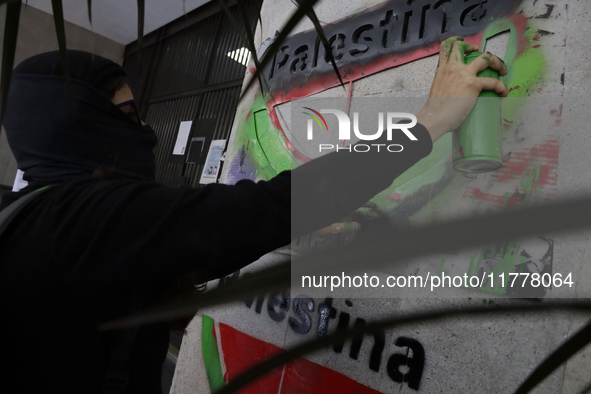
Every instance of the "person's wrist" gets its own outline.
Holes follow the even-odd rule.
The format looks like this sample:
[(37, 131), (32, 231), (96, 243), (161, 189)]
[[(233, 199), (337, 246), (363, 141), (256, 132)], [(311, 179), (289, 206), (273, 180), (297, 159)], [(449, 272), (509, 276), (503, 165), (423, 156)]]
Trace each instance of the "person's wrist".
[(417, 121), (427, 129), (431, 137), (433, 143), (434, 143), (445, 134), (449, 131), (446, 128), (444, 123), (436, 113), (430, 112), (427, 108), (423, 108), (417, 115)]

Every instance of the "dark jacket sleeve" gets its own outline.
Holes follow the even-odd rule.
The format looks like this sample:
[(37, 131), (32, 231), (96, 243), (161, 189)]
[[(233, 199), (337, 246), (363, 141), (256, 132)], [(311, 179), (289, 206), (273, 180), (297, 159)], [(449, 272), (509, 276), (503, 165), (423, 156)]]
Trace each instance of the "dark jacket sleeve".
[(412, 130), (419, 141), (410, 141), (403, 135), (400, 141), (405, 147), (404, 152), (372, 154), (340, 152), (330, 154), (283, 173), (268, 181), (255, 182), (244, 180), (234, 185), (212, 184), (200, 189), (183, 188), (176, 189), (153, 183), (138, 183), (122, 181), (85, 181), (65, 184), (53, 189), (43, 201), (50, 215), (52, 229), (50, 254), (60, 265), (65, 275), (80, 286), (107, 283), (113, 284), (141, 280), (165, 280), (181, 273), (199, 271), (208, 280), (229, 274), (269, 252), (289, 243), (291, 239), (338, 221), (390, 185), (394, 179), (418, 161), (429, 154), (432, 148), (431, 138), (424, 127), (418, 125)]
[[(372, 151), (367, 153), (343, 151), (326, 155), (312, 161), (292, 171), (292, 232), (293, 238), (326, 226), (346, 216), (364, 204), (377, 194), (390, 186), (395, 179), (432, 151), (432, 140), (426, 128), (419, 124), (411, 130), (418, 141), (411, 141), (404, 134), (395, 135), (393, 141), (387, 141), (385, 136), (368, 144), (383, 145), (377, 153), (375, 146)], [(386, 145), (399, 144), (404, 146), (404, 151), (395, 153), (386, 151)]]

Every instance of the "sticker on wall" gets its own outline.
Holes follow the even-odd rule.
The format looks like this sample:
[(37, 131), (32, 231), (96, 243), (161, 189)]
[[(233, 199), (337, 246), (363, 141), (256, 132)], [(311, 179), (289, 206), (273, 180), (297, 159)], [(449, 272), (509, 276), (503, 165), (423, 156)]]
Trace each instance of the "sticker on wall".
[(200, 181), (200, 184), (204, 184), (215, 183), (218, 177), (221, 162), (221, 158), (226, 144), (226, 140), (213, 140), (211, 143), (202, 174)]
[(18, 169), (16, 175), (12, 190), (13, 192), (17, 192), (19, 191), (28, 185), (28, 182), (23, 179), (24, 172), (22, 170)]

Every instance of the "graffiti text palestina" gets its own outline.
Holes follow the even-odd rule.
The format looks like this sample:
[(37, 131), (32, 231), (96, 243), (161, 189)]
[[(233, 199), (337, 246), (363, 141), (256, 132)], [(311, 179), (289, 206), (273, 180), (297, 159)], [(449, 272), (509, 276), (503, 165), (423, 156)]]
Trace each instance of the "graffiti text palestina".
[[(404, 52), (440, 42), (442, 37), (457, 35), (466, 37), (478, 33), (490, 22), (505, 15), (510, 15), (519, 1), (515, 0), (419, 0), (411, 2), (399, 1), (387, 1), (379, 8), (358, 14), (339, 23), (325, 25), (324, 30), (332, 50), (332, 55), (340, 67), (350, 64), (366, 65), (377, 58)], [(269, 89), (272, 93), (287, 87), (285, 83), (289, 81), (294, 82), (300, 78), (308, 79), (316, 75), (332, 72), (332, 66), (317, 34), (313, 30), (294, 35), (284, 42), (265, 71), (264, 75), (270, 83)]]
[[(317, 337), (327, 336), (330, 323), (333, 319), (337, 319), (336, 331), (347, 330), (352, 320), (351, 314), (344, 311), (339, 312), (333, 305), (333, 298), (328, 297), (318, 304), (314, 299), (302, 295), (292, 299), (289, 291), (285, 291), (281, 294), (271, 294), (267, 297), (258, 297), (245, 301), (246, 306), (251, 309), (254, 303), (254, 310), (258, 315), (262, 312), (265, 299), (267, 299), (266, 309), (269, 317), (273, 322), (280, 323), (286, 321), (289, 326), (295, 333), (304, 335), (310, 333), (315, 325)], [(405, 337), (398, 337), (394, 342), (395, 346), (400, 348), (400, 353), (394, 353), (387, 360), (385, 366), (387, 374), (395, 383), (407, 383), (410, 388), (418, 391), (422, 375), (425, 359), (425, 352), (423, 346), (416, 339)], [(382, 329), (372, 330), (373, 344), (370, 350), (368, 368), (375, 372), (379, 372), (382, 365), (382, 357), (386, 342), (386, 332)], [(352, 339), (349, 350), (349, 358), (358, 360), (364, 341), (364, 335)], [(229, 282), (238, 279), (240, 271), (230, 276), (220, 279), (219, 285), (223, 286)], [(332, 348), (335, 353), (342, 353), (346, 343), (338, 342), (333, 344)], [(355, 318), (354, 327), (361, 327), (367, 324), (366, 320), (362, 318)], [(352, 301), (345, 299), (345, 304), (349, 307), (353, 307)], [(315, 319), (314, 314), (317, 314), (317, 324), (313, 323)], [(292, 310), (292, 316), (288, 316), (290, 309)], [(402, 372), (400, 367), (404, 367)]]

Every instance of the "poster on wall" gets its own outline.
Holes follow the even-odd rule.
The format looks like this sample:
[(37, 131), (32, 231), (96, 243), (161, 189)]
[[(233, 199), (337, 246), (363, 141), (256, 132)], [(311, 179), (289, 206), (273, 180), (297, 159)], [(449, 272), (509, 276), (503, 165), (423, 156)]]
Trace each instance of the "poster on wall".
[(173, 150), (173, 155), (184, 155), (187, 147), (187, 144), (192, 125), (192, 121), (182, 121), (180, 125), (176, 141)]
[(213, 140), (211, 143), (202, 174), (200, 181), (200, 184), (204, 184), (215, 183), (218, 177), (221, 162), (221, 158), (226, 144), (226, 140)]

